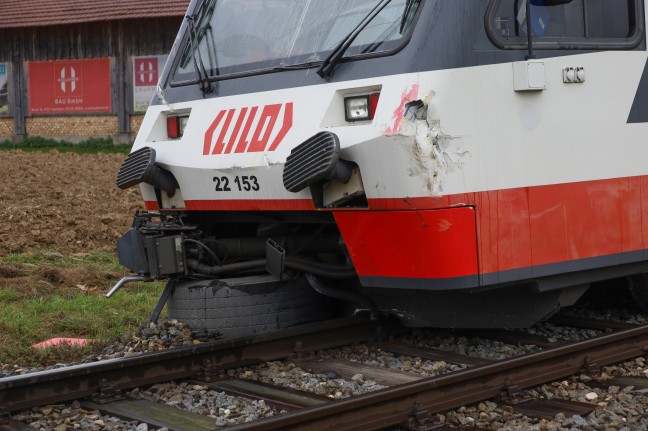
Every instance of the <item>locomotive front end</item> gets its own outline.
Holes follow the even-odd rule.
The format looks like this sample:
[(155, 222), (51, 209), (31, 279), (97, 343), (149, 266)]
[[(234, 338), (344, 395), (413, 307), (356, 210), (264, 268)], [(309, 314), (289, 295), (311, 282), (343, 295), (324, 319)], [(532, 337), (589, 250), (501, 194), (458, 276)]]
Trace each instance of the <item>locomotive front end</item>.
[[(646, 60), (643, 1), (630, 0), (619, 21), (628, 20), (627, 30), (609, 29), (595, 44), (596, 27), (572, 23), (573, 16), (603, 17), (612, 12), (605, 1), (586, 7), (577, 1), (493, 0), (489, 2), (414, 0), (193, 0), (132, 150), (119, 172), (117, 183), (122, 189), (139, 185), (147, 210), (136, 214), (132, 228), (118, 241), (119, 261), (134, 273), (109, 293), (130, 281), (169, 280), (156, 312), (166, 303), (170, 315), (201, 329), (217, 329), (229, 336), (256, 333), (349, 312), (396, 315), (409, 326), (470, 327), (526, 327), (575, 302), (592, 282), (648, 271), (640, 244), (616, 230), (611, 208), (623, 208), (622, 217), (648, 217), (620, 194), (618, 183), (628, 176), (605, 161), (605, 144), (621, 137), (629, 147), (620, 160), (634, 176), (648, 175), (638, 161), (641, 128), (616, 120), (610, 92), (630, 111)], [(624, 83), (611, 86), (616, 63), (624, 63), (632, 73)], [(586, 78), (585, 71), (595, 71), (595, 79)], [(593, 128), (592, 119), (607, 125)]]
[[(118, 283), (109, 295), (128, 282), (170, 279), (162, 301), (168, 300), (169, 313), (201, 327), (217, 326), (223, 332), (222, 299), (241, 296), (237, 314), (245, 314), (261, 302), (279, 327), (339, 313), (332, 303), (340, 299), (354, 302), (359, 309), (377, 310), (371, 300), (359, 291), (358, 277), (336, 221), (336, 211), (369, 210), (366, 181), (380, 176), (380, 166), (372, 167), (371, 155), (353, 154), (352, 148), (391, 139), (386, 122), (392, 124), (391, 113), (379, 107), (385, 103), (401, 104), (402, 82), (386, 87), (383, 78), (367, 77), (334, 83), (330, 78), (336, 68), (349, 58), (379, 59), (396, 54), (410, 40), (420, 1), (358, 1), (351, 7), (344, 1), (206, 1), (193, 1), (161, 79), (158, 94), (146, 114), (133, 149), (120, 170), (116, 184), (123, 189), (139, 184), (147, 210), (136, 214), (132, 228), (118, 242), (119, 261), (135, 274)], [(241, 334), (234, 328), (243, 324), (266, 331), (268, 325), (246, 322), (231, 323), (228, 334)], [(415, 86), (416, 74), (407, 79)]]

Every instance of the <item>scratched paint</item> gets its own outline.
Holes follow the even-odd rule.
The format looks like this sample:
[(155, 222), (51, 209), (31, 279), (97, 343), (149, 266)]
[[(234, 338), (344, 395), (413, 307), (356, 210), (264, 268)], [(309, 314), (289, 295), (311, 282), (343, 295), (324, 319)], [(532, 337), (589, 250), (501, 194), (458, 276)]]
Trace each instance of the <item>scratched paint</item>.
[(405, 111), (407, 103), (414, 101), (418, 99), (419, 84), (417, 83), (408, 88), (404, 89), (401, 98), (400, 104), (397, 108), (392, 115), (392, 119), (393, 123), (392, 126), (387, 128), (384, 133), (386, 135), (399, 134), (401, 124), (404, 118)]
[(410, 169), (409, 176), (418, 176), (422, 178), (429, 193), (434, 196), (442, 195), (443, 191), (443, 186), (448, 174), (462, 167), (465, 159), (470, 153), (466, 150), (462, 149), (456, 145), (458, 138), (444, 133), (438, 107), (436, 103), (436, 94), (432, 91), (422, 99), (412, 98), (418, 91), (418, 85), (414, 85), (409, 89), (404, 90), (400, 104), (392, 116), (399, 118), (394, 120), (394, 126), (388, 129), (385, 134), (410, 137), (406, 142), (416, 162)]

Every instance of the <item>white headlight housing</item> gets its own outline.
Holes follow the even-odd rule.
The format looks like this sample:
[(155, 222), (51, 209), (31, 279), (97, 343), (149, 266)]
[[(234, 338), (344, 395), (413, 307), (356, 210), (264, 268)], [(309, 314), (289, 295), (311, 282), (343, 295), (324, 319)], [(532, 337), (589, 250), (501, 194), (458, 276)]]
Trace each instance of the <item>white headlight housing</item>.
[(373, 93), (367, 95), (344, 97), (345, 111), (345, 119), (350, 122), (361, 121), (368, 121), (373, 120), (378, 104), (380, 93)]
[(369, 96), (358, 96), (356, 97), (348, 97), (344, 99), (345, 103), (345, 115), (346, 121), (355, 121), (370, 120), (369, 103)]

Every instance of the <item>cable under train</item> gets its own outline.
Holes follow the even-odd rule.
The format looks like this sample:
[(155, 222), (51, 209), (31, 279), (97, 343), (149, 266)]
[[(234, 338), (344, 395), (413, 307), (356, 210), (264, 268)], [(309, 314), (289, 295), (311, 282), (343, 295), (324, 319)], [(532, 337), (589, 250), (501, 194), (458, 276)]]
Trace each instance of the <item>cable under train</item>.
[(410, 327), (527, 327), (576, 302), (594, 282), (624, 279), (638, 304), (648, 308), (648, 58), (646, 47), (646, 0), (192, 0), (132, 149), (118, 173), (118, 187), (140, 186), (146, 210), (136, 213), (132, 227), (118, 242), (119, 260), (134, 274), (120, 281), (109, 294), (131, 281), (168, 280), (157, 311), (166, 303), (169, 315), (202, 329), (219, 329), (230, 335), (267, 330), (321, 318), (328, 313), (365, 311), (396, 316)]

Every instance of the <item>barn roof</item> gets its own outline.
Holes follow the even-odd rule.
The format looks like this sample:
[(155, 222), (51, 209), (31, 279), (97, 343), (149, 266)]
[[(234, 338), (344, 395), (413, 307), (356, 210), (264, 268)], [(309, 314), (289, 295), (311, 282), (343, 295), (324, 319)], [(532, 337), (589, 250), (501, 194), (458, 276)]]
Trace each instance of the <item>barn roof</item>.
[(31, 27), (72, 24), (116, 20), (184, 16), (190, 0), (19, 0), (0, 0), (0, 28), (8, 28)]

